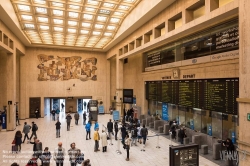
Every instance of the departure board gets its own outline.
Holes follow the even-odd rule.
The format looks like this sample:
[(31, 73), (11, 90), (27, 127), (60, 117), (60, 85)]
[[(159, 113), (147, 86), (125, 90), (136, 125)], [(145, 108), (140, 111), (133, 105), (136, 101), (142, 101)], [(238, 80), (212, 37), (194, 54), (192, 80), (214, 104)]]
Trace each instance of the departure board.
[(205, 105), (205, 109), (212, 111), (223, 112), (221, 113), (232, 114), (237, 114), (237, 105), (236, 98), (238, 97), (239, 93), (239, 79), (235, 79), (231, 78), (233, 79), (216, 79), (204, 80), (204, 91)]
[(239, 95), (239, 78), (223, 78), (221, 79), (210, 79), (188, 80), (174, 80), (160, 81), (148, 82), (149, 84), (148, 89), (149, 93), (149, 99), (154, 100), (165, 102), (192, 108), (199, 108), (229, 114), (237, 114), (237, 109), (238, 111), (236, 99)]
[(179, 102), (179, 90), (178, 85), (179, 87), (179, 82), (177, 81), (163, 81), (162, 84), (162, 102), (170, 103), (174, 104), (178, 104)]

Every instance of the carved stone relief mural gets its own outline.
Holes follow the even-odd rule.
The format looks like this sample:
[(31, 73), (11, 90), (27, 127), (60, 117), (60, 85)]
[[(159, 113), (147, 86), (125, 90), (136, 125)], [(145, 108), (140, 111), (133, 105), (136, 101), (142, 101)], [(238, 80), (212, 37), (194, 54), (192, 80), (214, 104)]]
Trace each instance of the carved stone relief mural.
[(82, 57), (78, 56), (67, 57), (63, 57), (51, 55), (39, 54), (37, 57), (40, 63), (37, 67), (40, 71), (38, 75), (38, 81), (55, 81), (59, 80), (63, 81), (73, 79), (78, 79), (82, 81), (86, 81), (91, 80), (96, 81), (97, 79), (96, 71), (97, 69), (96, 65), (97, 63), (97, 58), (93, 57), (84, 59), (82, 61)]

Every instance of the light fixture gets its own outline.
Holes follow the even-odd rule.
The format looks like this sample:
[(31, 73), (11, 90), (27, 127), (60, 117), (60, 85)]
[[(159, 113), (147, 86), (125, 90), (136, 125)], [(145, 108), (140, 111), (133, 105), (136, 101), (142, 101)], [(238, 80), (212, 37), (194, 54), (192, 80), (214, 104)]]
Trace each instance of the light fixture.
[(34, 0), (35, 3), (44, 4), (47, 2), (44, 0)]
[(59, 19), (53, 19), (54, 24), (63, 24), (63, 20)]
[(62, 16), (63, 15), (63, 11), (61, 10), (53, 10), (53, 14), (58, 16)]
[(32, 16), (26, 15), (21, 15), (22, 19), (27, 20), (32, 20), (34, 18)]
[(107, 3), (107, 2), (102, 5), (105, 7), (113, 8), (115, 5), (111, 3)]
[(109, 10), (101, 9), (100, 8), (100, 12), (101, 14), (105, 14), (109, 15), (110, 13), (110, 11)]
[(104, 36), (112, 36), (112, 33), (106, 33), (108, 32), (104, 33)]
[(125, 13), (119, 12), (114, 12), (114, 15), (123, 16), (124, 14)]
[(80, 9), (80, 6), (74, 5), (69, 5), (69, 8), (77, 10)]
[(102, 32), (93, 31), (93, 35), (100, 35), (101, 33)]
[(30, 11), (30, 7), (26, 5), (21, 5), (19, 4), (17, 5), (19, 10), (24, 11)]
[(81, 34), (88, 34), (90, 32), (86, 30), (81, 30)]
[(95, 24), (95, 28), (100, 29), (102, 29), (104, 26), (105, 25), (99, 24)]
[(74, 12), (69, 12), (69, 17), (76, 18), (78, 17), (78, 13)]
[(48, 30), (49, 28), (49, 26), (46, 26), (40, 25), (40, 29), (44, 30)]
[(92, 24), (88, 23), (83, 22), (82, 25), (84, 27), (90, 27), (90, 25)]
[(129, 6), (121, 5), (120, 4), (119, 9), (126, 10), (130, 9), (129, 8)]
[(106, 21), (107, 17), (102, 16), (98, 16), (97, 19), (99, 21)]
[(96, 9), (88, 7), (86, 7), (85, 10), (91, 12), (95, 12)]
[(113, 26), (108, 26), (107, 29), (109, 30), (113, 30), (117, 27)]
[(48, 22), (48, 18), (44, 17), (38, 17), (38, 21), (41, 22), (46, 22), (47, 23)]
[(93, 15), (88, 14), (84, 14), (83, 17), (84, 19), (91, 20), (93, 17)]
[(110, 22), (115, 23), (117, 23), (121, 20), (118, 18), (111, 18)]
[(72, 33), (76, 33), (76, 29), (68, 29), (68, 32)]
[(68, 24), (71, 26), (76, 26), (77, 24), (77, 22), (75, 21), (68, 21)]
[(63, 31), (63, 28), (59, 27), (54, 27), (54, 30), (57, 31)]
[(25, 28), (34, 29), (35, 28), (34, 24), (24, 24)]
[(98, 1), (94, 0), (87, 0), (87, 3), (93, 5), (98, 5), (100, 3)]
[(61, 7), (65, 6), (62, 4), (64, 3), (53, 2), (52, 1), (52, 6)]
[(37, 7), (35, 8), (37, 13), (47, 14), (47, 9), (45, 8), (39, 7)]

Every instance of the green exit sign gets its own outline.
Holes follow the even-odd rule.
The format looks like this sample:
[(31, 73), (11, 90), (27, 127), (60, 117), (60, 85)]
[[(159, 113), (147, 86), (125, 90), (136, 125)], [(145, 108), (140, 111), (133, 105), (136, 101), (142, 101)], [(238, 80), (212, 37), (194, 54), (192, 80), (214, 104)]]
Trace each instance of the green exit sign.
[(250, 121), (250, 113), (247, 113), (247, 120)]

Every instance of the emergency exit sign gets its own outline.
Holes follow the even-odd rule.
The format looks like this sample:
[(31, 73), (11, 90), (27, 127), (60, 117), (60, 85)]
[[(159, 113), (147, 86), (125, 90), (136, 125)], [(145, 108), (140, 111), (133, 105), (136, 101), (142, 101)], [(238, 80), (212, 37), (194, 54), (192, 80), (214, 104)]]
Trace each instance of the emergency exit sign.
[(247, 120), (250, 121), (250, 113), (247, 113)]

